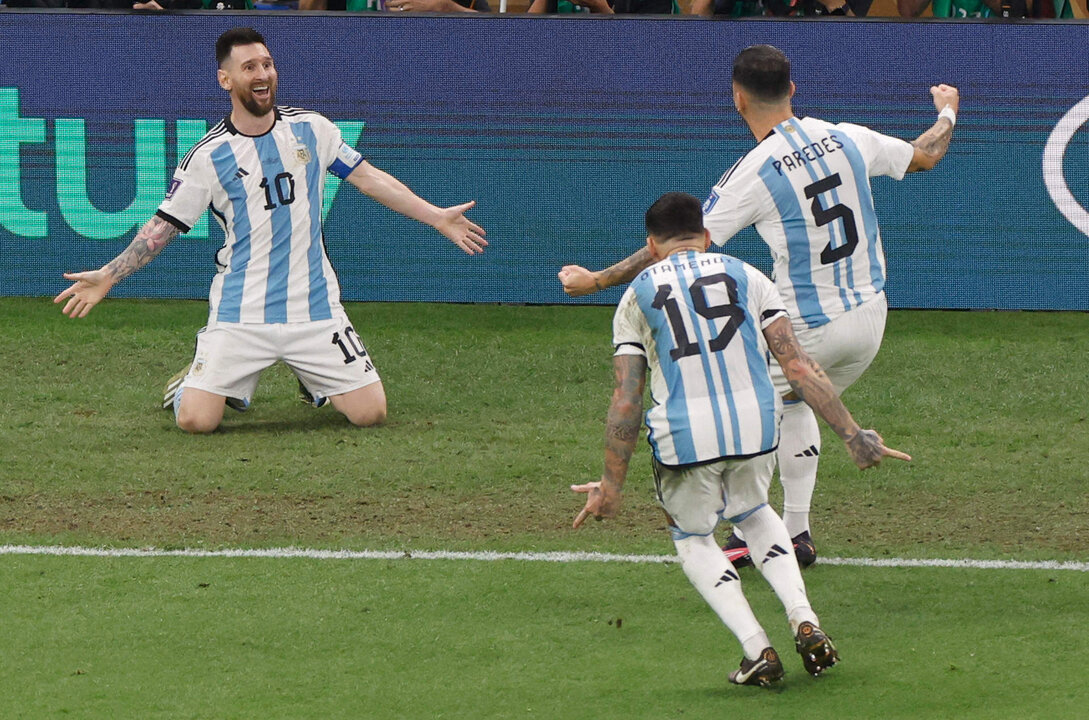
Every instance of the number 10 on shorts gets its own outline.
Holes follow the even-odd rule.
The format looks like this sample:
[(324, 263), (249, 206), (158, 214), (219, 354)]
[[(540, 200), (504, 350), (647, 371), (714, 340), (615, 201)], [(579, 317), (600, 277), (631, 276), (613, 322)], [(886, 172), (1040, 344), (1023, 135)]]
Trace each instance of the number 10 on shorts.
[(338, 347), (344, 357), (344, 364), (350, 364), (361, 358), (366, 359), (368, 354), (359, 336), (351, 325), (345, 327), (342, 335), (339, 331), (333, 333), (331, 342)]

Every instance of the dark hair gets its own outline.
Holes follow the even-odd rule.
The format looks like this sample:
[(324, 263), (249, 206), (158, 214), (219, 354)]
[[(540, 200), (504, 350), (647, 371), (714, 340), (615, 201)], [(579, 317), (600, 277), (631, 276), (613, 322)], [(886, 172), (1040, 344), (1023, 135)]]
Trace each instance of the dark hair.
[(226, 31), (219, 36), (215, 45), (217, 65), (221, 67), (223, 63), (230, 54), (234, 47), (255, 44), (267, 45), (263, 36), (256, 30), (246, 27), (238, 27)]
[(702, 235), (704, 231), (702, 206), (699, 200), (690, 194), (678, 192), (666, 192), (647, 209), (645, 216), (646, 229), (648, 234), (664, 241), (686, 235)]
[(756, 99), (766, 102), (775, 102), (790, 96), (790, 61), (782, 51), (770, 45), (756, 45), (747, 48), (740, 52), (735, 59), (733, 67), (733, 81), (754, 95)]

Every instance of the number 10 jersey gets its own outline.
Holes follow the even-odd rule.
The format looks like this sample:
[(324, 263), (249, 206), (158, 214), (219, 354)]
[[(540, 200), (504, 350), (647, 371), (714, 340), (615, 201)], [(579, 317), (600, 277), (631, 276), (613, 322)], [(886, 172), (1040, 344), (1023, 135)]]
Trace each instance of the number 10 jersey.
[(646, 414), (649, 441), (658, 462), (675, 467), (713, 462), (720, 459), (751, 457), (776, 449), (781, 401), (769, 373), (769, 352), (762, 330), (787, 312), (773, 283), (755, 268), (726, 254), (682, 251), (647, 268), (629, 285), (615, 313), (613, 331), (616, 355), (644, 355), (650, 368), (652, 405)]
[(818, 119), (795, 117), (778, 124), (771, 133), (721, 177), (704, 204), (704, 222), (715, 244), (722, 245), (743, 228), (753, 224), (772, 253), (775, 282), (792, 317), (807, 327), (819, 327), (881, 293), (885, 283), (885, 260), (868, 177), (883, 175), (902, 180), (915, 151), (912, 144), (857, 125), (829, 123)]
[(211, 129), (181, 161), (157, 214), (186, 232), (208, 208), (225, 231), (225, 243), (216, 255), (217, 273), (210, 287), (209, 327), (221, 322), (246, 323), (280, 323), (328, 320), (341, 310), (339, 284), (324, 249), (321, 225), (325, 171), (346, 178), (364, 159), (344, 142), (336, 125), (318, 113), (277, 105), (273, 129), (257, 137), (240, 133), (228, 118)]

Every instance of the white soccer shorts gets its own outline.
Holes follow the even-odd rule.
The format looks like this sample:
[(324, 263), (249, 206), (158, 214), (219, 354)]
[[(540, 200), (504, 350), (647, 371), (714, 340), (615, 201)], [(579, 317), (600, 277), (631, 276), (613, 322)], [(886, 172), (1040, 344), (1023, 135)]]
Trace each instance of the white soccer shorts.
[(711, 534), (721, 519), (737, 517), (767, 502), (768, 492), (776, 462), (776, 453), (769, 452), (751, 458), (741, 459), (728, 459), (682, 469), (665, 466), (653, 460), (657, 496), (660, 504), (673, 520), (676, 527), (685, 534), (703, 536)]
[(341, 313), (330, 320), (294, 323), (262, 324), (219, 323), (198, 333), (194, 361), (182, 385), (229, 397), (252, 399), (261, 371), (282, 360), (296, 374), (312, 395), (327, 397), (344, 393), (378, 382), (380, 378), (370, 356), (346, 315)]
[[(887, 300), (883, 292), (869, 301), (821, 326), (813, 328), (794, 328), (799, 344), (824, 370), (837, 391), (841, 393), (861, 376), (876, 356), (882, 342), (888, 309)], [(792, 391), (777, 362), (773, 360), (769, 366), (776, 390), (783, 395)]]

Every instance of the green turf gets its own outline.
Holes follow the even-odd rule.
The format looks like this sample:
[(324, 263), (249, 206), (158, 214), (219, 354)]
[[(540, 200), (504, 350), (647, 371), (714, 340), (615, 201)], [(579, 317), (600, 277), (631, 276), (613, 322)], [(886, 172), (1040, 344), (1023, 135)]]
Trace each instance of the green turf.
[[(645, 443), (636, 451), (624, 517), (587, 540), (565, 528), (577, 504), (566, 485), (598, 477), (603, 420), (612, 388), (609, 307), (523, 307), (391, 304), (353, 305), (348, 309), (385, 379), (391, 420), (379, 430), (352, 429), (330, 407), (317, 411), (296, 402), (294, 378), (280, 365), (265, 374), (250, 413), (229, 413), (222, 429), (210, 438), (180, 434), (157, 404), (163, 382), (191, 357), (193, 335), (204, 319), (205, 303), (108, 301), (83, 321), (68, 320), (46, 300), (0, 300), (0, 360), (4, 373), (0, 443), (19, 450), (5, 457), (0, 529), (12, 538), (169, 546), (291, 543), (341, 547), (476, 547), (479, 542), (510, 549), (602, 546), (619, 551), (658, 549), (659, 515), (650, 496)], [(915, 458), (909, 465), (887, 462), (877, 471), (857, 472), (835, 437), (826, 433), (814, 512), (814, 531), (826, 552), (842, 555), (884, 553), (917, 557), (1083, 559), (1089, 499), (1083, 488), (1089, 457), (1085, 436), (1089, 379), (1077, 359), (1089, 356), (1089, 314), (892, 312), (884, 347), (872, 368), (844, 397), (859, 419)]]
[(837, 631), (843, 662), (818, 681), (804, 674), (772, 594), (751, 570), (742, 574), (749, 596), (786, 660), (788, 676), (780, 691), (728, 687), (723, 678), (740, 657), (736, 644), (688, 585), (677, 566), (455, 561), (333, 561), (254, 559), (128, 559), (4, 557), (0, 564), (10, 589), (3, 607), (7, 641), (0, 666), (0, 716), (107, 718), (636, 718), (746, 716), (825, 718), (1069, 718), (1089, 703), (1084, 671), (1089, 655), (1083, 632), (1089, 576), (1083, 573), (817, 568), (807, 574), (824, 626)]
[[(1088, 574), (1079, 572), (874, 569), (818, 566), (805, 574), (814, 604), (841, 647), (845, 663), (818, 682), (805, 677), (792, 654), (787, 685), (779, 694), (727, 687), (722, 678), (740, 657), (737, 645), (689, 587), (676, 566), (452, 562), (0, 557), (1, 717), (388, 718), (466, 717), (639, 718), (779, 715), (810, 718), (1070, 718), (1089, 705), (1085, 683)], [(612, 384), (609, 308), (367, 304), (348, 308), (386, 383), (391, 419), (382, 429), (352, 429), (331, 409), (314, 410), (296, 401), (293, 377), (280, 366), (266, 373), (250, 413), (229, 415), (221, 431), (207, 437), (186, 437), (156, 404), (164, 380), (189, 360), (204, 303), (108, 301), (83, 322), (66, 319), (45, 299), (2, 299), (0, 303), (0, 444), (0, 543), (183, 547), (305, 546), (364, 549), (581, 550), (666, 554), (672, 550), (651, 496), (646, 447), (637, 451), (621, 518), (572, 532), (568, 525), (582, 503), (566, 487), (600, 473), (603, 420)], [(859, 419), (916, 459), (863, 473), (853, 468), (834, 436), (826, 435), (812, 524), (824, 556), (1085, 560), (1089, 445), (1085, 441), (1089, 315), (1076, 313), (892, 312), (884, 346), (873, 367), (844, 398)], [(774, 599), (754, 574), (745, 574), (749, 596), (784, 655), (790, 644)]]

